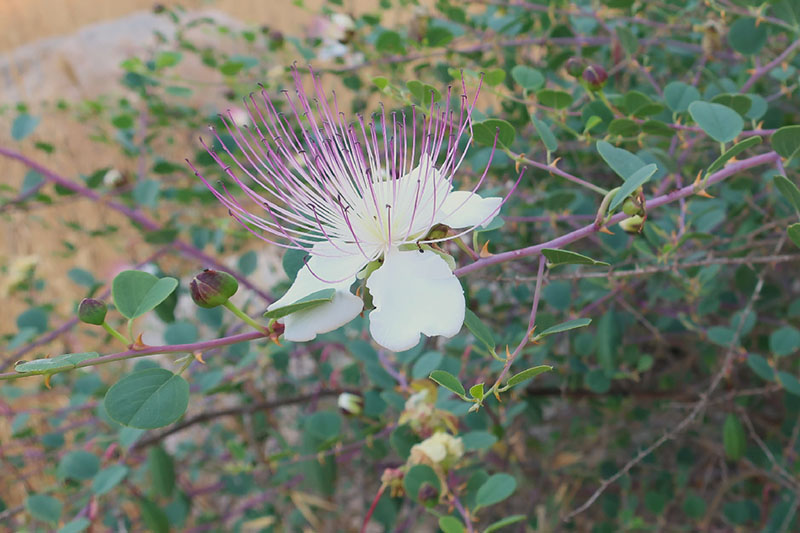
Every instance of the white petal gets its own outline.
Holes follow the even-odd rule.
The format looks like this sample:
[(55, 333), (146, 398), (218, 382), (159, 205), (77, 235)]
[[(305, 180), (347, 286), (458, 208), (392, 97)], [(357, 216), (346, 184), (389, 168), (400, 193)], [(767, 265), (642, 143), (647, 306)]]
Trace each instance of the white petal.
[[(350, 255), (344, 255), (344, 251), (353, 251), (354, 245), (336, 243), (339, 249), (325, 241), (314, 246), (308, 264), (301, 269), (289, 290), (278, 300), (269, 306), (268, 311), (291, 304), (312, 293), (333, 287), (336, 291), (332, 301), (309, 309), (290, 314), (279, 320), (285, 324), (284, 338), (291, 341), (300, 342), (312, 340), (319, 334), (335, 330), (355, 318), (363, 310), (363, 300), (350, 292), (350, 287), (355, 280), (356, 274), (369, 262), (360, 252)], [(312, 255), (316, 253), (331, 255)]]
[(503, 198), (497, 197), (482, 198), (478, 195), (468, 191), (454, 191), (447, 196), (439, 212), (438, 222), (453, 228), (464, 228), (478, 226), (487, 226), (499, 212)]
[(432, 251), (399, 251), (395, 249), (387, 254), (383, 265), (368, 278), (367, 284), (376, 307), (369, 315), (371, 333), (376, 342), (389, 350), (402, 351), (414, 347), (419, 341), (420, 333), (430, 336), (438, 335), (450, 337), (458, 333), (463, 324), (465, 313), (465, 301), (461, 285), (444, 260)]

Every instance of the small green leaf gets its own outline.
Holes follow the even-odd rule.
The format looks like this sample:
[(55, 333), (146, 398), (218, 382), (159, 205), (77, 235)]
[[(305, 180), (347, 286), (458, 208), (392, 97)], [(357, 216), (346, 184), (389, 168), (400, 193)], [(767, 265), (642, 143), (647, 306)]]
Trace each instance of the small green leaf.
[(652, 177), (656, 173), (658, 169), (656, 164), (650, 164), (637, 171), (626, 180), (614, 196), (608, 208), (609, 211), (613, 211), (617, 207), (623, 203), (626, 198), (632, 194)]
[(745, 117), (751, 106), (752, 102), (748, 96), (740, 94), (724, 93), (712, 98), (711, 102), (714, 103), (721, 104), (732, 109), (744, 117)]
[(331, 288), (314, 292), (289, 305), (270, 310), (263, 315), (270, 319), (278, 319), (293, 313), (313, 308), (325, 303), (331, 302), (333, 300), (336, 290)]
[(549, 263), (548, 265), (550, 268), (561, 265), (568, 264), (581, 264), (586, 265), (609, 266), (609, 263), (595, 260), (587, 256), (578, 253), (560, 249), (552, 249), (547, 248), (542, 249), (542, 253), (547, 259)]
[(11, 133), (13, 140), (20, 141), (32, 134), (40, 122), (40, 118), (32, 116), (26, 113), (22, 113), (16, 117), (12, 124)]
[(538, 366), (532, 367), (516, 374), (509, 379), (506, 385), (512, 387), (529, 380), (545, 372), (551, 371), (553, 367), (549, 365), (540, 365)]
[(484, 397), (484, 383), (480, 383), (470, 387), (469, 392), (470, 396), (478, 400), (482, 400)]
[(92, 478), (98, 473), (100, 466), (100, 459), (95, 455), (87, 451), (81, 450), (74, 450), (63, 456), (59, 463), (57, 471), (59, 479), (71, 479), (77, 481), (84, 481)]
[(429, 378), (438, 384), (462, 397), (465, 396), (465, 389), (458, 379), (458, 378), (447, 372), (442, 370), (435, 370), (430, 374)]
[(398, 32), (388, 30), (382, 32), (378, 37), (375, 43), (376, 50), (380, 52), (403, 54), (405, 51), (402, 38)]
[(496, 86), (505, 81), (506, 73), (503, 69), (495, 68), (485, 73), (484, 77), (484, 81), (490, 86)]
[(563, 91), (551, 89), (541, 89), (536, 94), (539, 104), (556, 109), (563, 109), (569, 106), (572, 102), (572, 96), (568, 93)]
[(673, 129), (671, 128), (665, 123), (659, 120), (648, 120), (641, 126), (644, 133), (651, 135), (655, 135), (665, 137), (672, 137), (675, 133)]
[(747, 360), (748, 366), (760, 377), (766, 381), (775, 381), (775, 371), (765, 358), (757, 354), (749, 354)]
[(521, 515), (512, 515), (491, 524), (484, 529), (483, 533), (492, 533), (502, 528), (507, 526), (524, 520), (527, 516), (519, 514)]
[(645, 162), (637, 156), (626, 150), (616, 147), (605, 141), (598, 141), (596, 144), (597, 151), (606, 162), (622, 179), (627, 181), (629, 177), (645, 166)]
[(747, 444), (746, 437), (743, 425), (733, 413), (729, 413), (726, 418), (723, 427), (723, 445), (726, 457), (730, 460), (734, 461), (740, 459), (745, 453)]
[(476, 497), (476, 508), (489, 506), (500, 502), (512, 495), (516, 488), (517, 483), (514, 477), (505, 473), (501, 473), (490, 476), (478, 490)]
[(36, 519), (42, 521), (52, 523), (57, 523), (61, 517), (63, 505), (58, 499), (44, 494), (34, 494), (27, 497), (25, 501), (25, 507), (30, 514)]
[(785, 371), (779, 371), (777, 374), (778, 381), (779, 381), (786, 391), (794, 395), (800, 396), (800, 381), (793, 375)]
[(786, 200), (800, 213), (800, 190), (794, 183), (784, 176), (775, 176), (773, 182), (774, 180), (775, 185)]
[(792, 159), (800, 150), (800, 125), (793, 125), (779, 128), (771, 137), (771, 142), (774, 150), (785, 159)]
[(664, 99), (670, 109), (674, 112), (683, 112), (687, 110), (690, 104), (700, 99), (700, 94), (697, 88), (682, 82), (671, 82), (664, 88)]
[(439, 519), (438, 524), (443, 533), (462, 533), (465, 531), (465, 527), (461, 521), (455, 517), (451, 516), (444, 516)]
[(712, 138), (718, 142), (725, 143), (732, 141), (742, 132), (744, 125), (744, 121), (740, 115), (734, 110), (724, 105), (700, 101), (695, 101), (689, 107), (689, 112), (700, 128)]
[(101, 495), (110, 491), (122, 481), (127, 476), (129, 469), (123, 465), (117, 464), (102, 470), (94, 477), (92, 484), (92, 492), (96, 495)]
[(515, 130), (513, 126), (505, 120), (497, 119), (488, 119), (473, 125), (473, 134), (476, 141), (487, 146), (493, 146), (496, 138), (498, 143), (507, 147), (511, 146), (515, 138)]
[(793, 353), (800, 349), (800, 331), (790, 326), (784, 326), (772, 332), (769, 338), (769, 343), (770, 351), (777, 356), (782, 357)]
[(461, 437), (465, 450), (470, 451), (486, 449), (494, 445), (498, 441), (497, 437), (487, 431), (470, 431), (459, 436)]
[(153, 487), (156, 493), (161, 496), (167, 498), (171, 495), (175, 486), (175, 476), (174, 463), (171, 456), (160, 446), (155, 446), (149, 449), (147, 460), (148, 468)]
[(762, 139), (760, 136), (752, 136), (734, 145), (712, 163), (706, 171), (707, 174), (711, 174), (722, 168), (725, 164), (725, 163), (745, 150), (760, 143)]
[(544, 76), (536, 69), (523, 65), (516, 65), (511, 70), (511, 75), (514, 80), (515, 81), (526, 90), (537, 90), (544, 84), (545, 80)]
[(82, 353), (63, 354), (47, 359), (39, 359), (27, 362), (20, 362), (15, 365), (14, 370), (19, 373), (40, 374), (44, 374), (58, 372), (65, 370), (76, 368), (78, 364), (86, 360), (99, 357), (98, 352), (86, 352)]
[(535, 115), (531, 114), (531, 120), (536, 130), (536, 131), (546, 148), (550, 152), (555, 152), (558, 148), (558, 143), (550, 128), (541, 120), (537, 119)]
[(619, 118), (612, 120), (608, 127), (608, 134), (624, 137), (632, 137), (638, 135), (640, 131), (640, 127), (638, 123), (633, 120), (626, 118)]
[(767, 24), (761, 23), (754, 18), (744, 17), (735, 21), (730, 27), (728, 31), (728, 41), (733, 49), (744, 55), (754, 55), (759, 52), (766, 42), (767, 36)]
[(181, 417), (188, 407), (189, 393), (189, 385), (182, 377), (162, 368), (152, 368), (128, 374), (110, 388), (105, 396), (104, 405), (109, 417), (123, 425), (141, 429), (152, 429), (169, 425)]
[(469, 330), (489, 351), (494, 352), (496, 348), (496, 344), (491, 331), (471, 310), (466, 309), (464, 323)]
[(122, 271), (115, 277), (112, 283), (112, 296), (117, 309), (125, 318), (134, 319), (153, 309), (166, 299), (178, 287), (178, 282), (175, 278), (167, 277), (160, 279), (150, 273), (134, 270)]
[(800, 223), (794, 223), (787, 228), (787, 232), (789, 237), (796, 246), (800, 247)]
[(588, 326), (593, 320), (586, 318), (578, 318), (555, 325), (547, 329), (536, 335), (536, 339), (540, 339), (550, 335), (563, 332), (582, 327)]

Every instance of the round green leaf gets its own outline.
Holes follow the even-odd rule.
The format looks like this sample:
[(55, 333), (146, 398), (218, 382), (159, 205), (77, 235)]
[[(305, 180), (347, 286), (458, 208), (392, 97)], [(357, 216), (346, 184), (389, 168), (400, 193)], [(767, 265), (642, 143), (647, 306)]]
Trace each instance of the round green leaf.
[(443, 533), (463, 533), (465, 530), (463, 523), (455, 517), (451, 516), (445, 516), (440, 518), (438, 522), (439, 526)]
[(747, 360), (748, 365), (758, 376), (767, 381), (775, 381), (775, 371), (765, 358), (757, 354), (749, 354)]
[(421, 379), (429, 375), (434, 370), (438, 368), (443, 358), (442, 354), (438, 352), (432, 351), (426, 353), (419, 357), (412, 367), (411, 374), (413, 379)]
[(406, 474), (403, 480), (404, 487), (408, 496), (417, 501), (419, 491), (424, 483), (428, 483), (438, 490), (440, 490), (440, 481), (434, 470), (430, 466), (424, 465), (415, 465), (410, 468)]
[(27, 497), (25, 501), (25, 507), (30, 514), (36, 519), (46, 522), (55, 523), (59, 521), (62, 511), (63, 504), (56, 498), (43, 494), (35, 494)]
[(168, 277), (160, 279), (153, 275), (142, 271), (130, 270), (122, 272), (115, 277), (112, 283), (112, 296), (117, 310), (128, 319), (133, 319), (153, 309), (166, 299), (177, 287), (178, 283), (176, 279)]
[(476, 497), (476, 505), (479, 507), (484, 507), (495, 504), (508, 498), (516, 489), (517, 483), (514, 477), (505, 473), (501, 473), (490, 476), (478, 490)]
[(92, 492), (96, 495), (101, 495), (107, 493), (120, 483), (127, 475), (129, 470), (125, 465), (113, 465), (97, 473), (92, 482)]
[(778, 356), (784, 356), (792, 354), (800, 348), (800, 331), (790, 326), (785, 326), (773, 332), (769, 338), (769, 345), (771, 352)]
[(100, 459), (92, 453), (82, 450), (76, 450), (68, 453), (60, 460), (58, 467), (58, 476), (63, 479), (71, 479), (79, 481), (87, 480), (92, 478), (98, 473), (100, 465)]
[(724, 105), (700, 101), (695, 101), (689, 107), (689, 111), (692, 117), (701, 129), (716, 141), (723, 143), (729, 142), (736, 138), (741, 132), (744, 126), (744, 122), (741, 116), (734, 110)]
[(752, 100), (748, 96), (740, 94), (723, 93), (712, 98), (711, 102), (721, 104), (732, 109), (741, 115), (745, 117), (752, 104)]
[(542, 105), (558, 109), (562, 109), (568, 107), (572, 102), (572, 96), (568, 93), (563, 91), (550, 89), (541, 89), (536, 94), (538, 100)]
[(515, 131), (513, 126), (505, 120), (497, 119), (488, 119), (473, 125), (473, 134), (477, 142), (489, 146), (493, 146), (496, 138), (498, 145), (504, 145), (508, 147), (513, 143), (515, 136)]
[(664, 89), (664, 99), (669, 108), (674, 112), (682, 112), (687, 110), (690, 104), (700, 99), (700, 92), (694, 87), (682, 82), (670, 82)]
[(756, 20), (750, 17), (737, 19), (730, 27), (728, 34), (728, 40), (731, 46), (738, 52), (745, 55), (753, 55), (758, 53), (765, 44), (767, 37), (767, 25), (763, 23), (758, 24)]
[(523, 65), (517, 65), (512, 68), (511, 73), (512, 78), (522, 87), (527, 90), (535, 90), (541, 87), (545, 81), (544, 76), (536, 69)]
[(774, 150), (784, 158), (792, 158), (800, 149), (800, 125), (795, 125), (791, 126), (786, 126), (779, 129), (772, 135), (771, 142)]
[(109, 389), (104, 400), (106, 411), (112, 419), (123, 425), (143, 429), (151, 429), (165, 426), (172, 423), (182, 416), (188, 407), (189, 393), (189, 385), (182, 377), (164, 369), (158, 368), (151, 368), (127, 375)]
[(790, 393), (794, 395), (800, 396), (800, 381), (793, 375), (785, 371), (779, 371), (777, 374), (778, 380), (785, 390)]
[(608, 127), (608, 133), (624, 137), (631, 137), (637, 135), (640, 131), (640, 127), (638, 123), (633, 120), (625, 118), (619, 118), (612, 120)]

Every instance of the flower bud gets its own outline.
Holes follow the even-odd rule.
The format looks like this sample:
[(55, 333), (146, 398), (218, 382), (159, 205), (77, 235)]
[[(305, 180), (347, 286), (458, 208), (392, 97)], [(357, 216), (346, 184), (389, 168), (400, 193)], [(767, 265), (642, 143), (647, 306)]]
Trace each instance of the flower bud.
[(193, 301), (199, 306), (205, 308), (212, 308), (226, 303), (238, 290), (238, 282), (233, 276), (225, 272), (206, 269), (191, 280), (190, 285), (190, 291)]
[(608, 74), (602, 66), (596, 64), (586, 67), (582, 74), (582, 78), (589, 88), (596, 91), (603, 87), (608, 78)]
[(337, 404), (344, 414), (349, 415), (361, 415), (363, 408), (363, 402), (362, 398), (355, 394), (349, 393), (343, 393), (338, 396)]
[(623, 220), (619, 222), (619, 226), (626, 232), (632, 234), (636, 234), (641, 233), (644, 225), (644, 219), (641, 215), (636, 215), (629, 218)]
[(97, 299), (85, 298), (80, 303), (78, 309), (78, 317), (81, 322), (94, 325), (101, 325), (104, 323), (107, 312), (107, 305), (103, 302)]
[(630, 216), (640, 215), (644, 213), (641, 205), (637, 201), (632, 198), (627, 198), (623, 204), (622, 210), (626, 214)]
[(572, 57), (565, 63), (565, 68), (568, 74), (574, 78), (578, 78), (581, 76), (584, 69), (584, 62), (581, 58), (577, 57)]

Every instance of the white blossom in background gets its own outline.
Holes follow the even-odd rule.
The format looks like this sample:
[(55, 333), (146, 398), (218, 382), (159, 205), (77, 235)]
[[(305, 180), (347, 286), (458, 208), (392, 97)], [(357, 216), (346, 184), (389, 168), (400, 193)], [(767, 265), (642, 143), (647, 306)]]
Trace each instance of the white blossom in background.
[(368, 123), (361, 115), (349, 123), (339, 109), (335, 94), (330, 101), (312, 71), (313, 95), (305, 93), (300, 75), (295, 68), (296, 99), (285, 92), (286, 114), (280, 112), (265, 90), (245, 100), (251, 126), (238, 126), (230, 111), (223, 119), (230, 140), (226, 144), (212, 127), (222, 154), (204, 144), (205, 148), (254, 207), (249, 209), (223, 185), (221, 192), (195, 170), (198, 175), (241, 225), (267, 242), (308, 252), (309, 257), (288, 291), (268, 309), (282, 308), (322, 289), (336, 289), (332, 300), (316, 307), (292, 313), (280, 319), (285, 325), (285, 339), (304, 342), (344, 325), (364, 311), (364, 299), (350, 290), (356, 280), (365, 278), (374, 309), (369, 312), (369, 330), (375, 342), (389, 350), (400, 351), (415, 347), (421, 335), (453, 337), (462, 327), (466, 310), (462, 286), (451, 270), (452, 258), (430, 245), (458, 237), (480, 226), (487, 226), (498, 213), (504, 199), (496, 197), (483, 198), (475, 193), (484, 180), (489, 166), (472, 189), (454, 191), (454, 179), (471, 143), (471, 115), (477, 95), (470, 102), (464, 84), (456, 105), (451, 105), (452, 89), (425, 114), (414, 108), (409, 112), (378, 113)]

